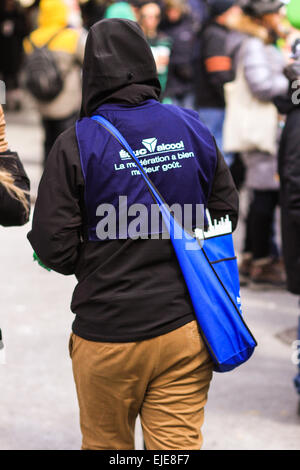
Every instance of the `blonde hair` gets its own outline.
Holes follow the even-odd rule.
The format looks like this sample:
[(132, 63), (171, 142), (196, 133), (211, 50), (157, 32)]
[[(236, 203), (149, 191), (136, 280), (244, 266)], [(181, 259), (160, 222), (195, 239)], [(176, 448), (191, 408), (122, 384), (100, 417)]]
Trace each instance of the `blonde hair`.
[(0, 169), (0, 185), (2, 184), (9, 194), (14, 198), (20, 201), (25, 209), (26, 217), (29, 213), (29, 203), (27, 197), (26, 199), (26, 194), (28, 194), (28, 191), (23, 190), (19, 188), (15, 185), (15, 182), (13, 177), (8, 171)]

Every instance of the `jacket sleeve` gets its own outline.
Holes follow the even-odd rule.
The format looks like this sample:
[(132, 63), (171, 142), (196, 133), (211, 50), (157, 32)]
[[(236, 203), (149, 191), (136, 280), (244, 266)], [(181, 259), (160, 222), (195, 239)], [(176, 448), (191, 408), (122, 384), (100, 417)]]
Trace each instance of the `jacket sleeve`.
[(246, 79), (251, 91), (256, 98), (262, 101), (270, 101), (277, 96), (286, 94), (288, 90), (288, 81), (283, 72), (282, 73), (276, 72), (275, 73), (268, 57), (265, 44), (258, 38), (249, 38), (243, 47), (243, 62)]
[(208, 80), (215, 90), (220, 96), (223, 96), (223, 88), (224, 84), (233, 80), (234, 78), (234, 73), (232, 59), (227, 52), (225, 36), (218, 31), (212, 30), (203, 37), (203, 58)]
[[(299, 110), (296, 110), (294, 114), (297, 118), (294, 122), (292, 115), (289, 115), (286, 128), (283, 133), (283, 138), (280, 145), (279, 158), (280, 176), (282, 180), (282, 191), (284, 200), (282, 205), (288, 210), (288, 214), (296, 225), (300, 228), (300, 157), (299, 134), (299, 124), (300, 120), (298, 117)], [(290, 122), (288, 120), (292, 118)], [(283, 162), (281, 160), (283, 156)]]
[(228, 214), (231, 221), (233, 230), (235, 230), (238, 222), (239, 204), (239, 198), (238, 193), (229, 168), (226, 163), (222, 154), (217, 147), (217, 164), (211, 193), (208, 202), (208, 206), (212, 219), (218, 219), (227, 215)]
[(13, 194), (8, 192), (4, 185), (0, 184), (0, 225), (7, 226), (21, 226), (28, 222), (29, 218), (30, 196), (29, 198), (30, 183), (27, 175), (17, 154), (8, 151), (4, 153), (0, 153), (0, 169), (11, 174), (14, 180), (15, 186), (27, 192), (26, 196), (28, 204), (28, 212), (24, 206)]
[(84, 186), (74, 127), (59, 136), (54, 145), (47, 159), (46, 167), (40, 182), (33, 218), (32, 229), (28, 234), (28, 238), (34, 250), (44, 265), (62, 274), (69, 275), (74, 274), (82, 238), (82, 214), (80, 202)]

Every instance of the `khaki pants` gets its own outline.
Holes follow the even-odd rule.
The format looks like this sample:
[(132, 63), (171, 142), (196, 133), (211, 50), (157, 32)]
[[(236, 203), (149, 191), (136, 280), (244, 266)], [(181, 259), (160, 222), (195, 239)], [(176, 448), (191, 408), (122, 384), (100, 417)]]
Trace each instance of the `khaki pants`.
[(88, 341), (72, 333), (70, 340), (70, 351), (80, 410), (80, 422), (83, 438), (82, 449), (115, 450), (125, 450), (134, 449), (134, 430), (136, 418), (139, 413), (147, 450), (200, 450), (202, 443), (201, 429), (204, 417), (204, 406), (207, 400), (207, 394), (212, 375), (212, 362), (202, 339), (200, 338), (196, 321), (192, 321), (184, 326), (164, 335), (143, 341), (128, 343), (108, 343)]

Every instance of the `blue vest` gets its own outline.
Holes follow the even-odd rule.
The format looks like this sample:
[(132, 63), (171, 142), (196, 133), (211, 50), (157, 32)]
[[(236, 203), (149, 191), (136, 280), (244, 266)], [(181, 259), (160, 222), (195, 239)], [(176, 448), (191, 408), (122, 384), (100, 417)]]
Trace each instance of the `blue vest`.
[[(201, 204), (206, 207), (213, 181), (217, 162), (217, 155), (214, 141), (208, 130), (200, 121), (196, 112), (171, 105), (162, 104), (154, 100), (148, 100), (137, 106), (114, 104), (103, 104), (94, 114), (102, 115), (115, 126), (126, 139), (145, 169), (148, 175), (168, 205), (179, 204), (182, 208), (186, 203), (194, 207)], [(127, 214), (126, 220), (119, 204), (126, 202), (128, 208), (135, 204), (143, 204), (150, 214), (154, 204), (152, 196), (132, 159), (110, 133), (90, 118), (84, 118), (76, 122), (76, 131), (82, 170), (85, 182), (85, 199), (88, 222), (88, 235), (90, 241), (99, 241), (97, 226), (105, 216), (103, 208), (108, 204), (115, 208), (117, 228), (116, 233), (108, 238), (127, 238), (130, 221), (135, 216)], [(150, 235), (162, 231), (162, 228), (153, 230), (149, 221), (141, 231), (141, 235)], [(126, 221), (126, 233), (120, 229), (121, 219)], [(192, 215), (192, 226), (196, 227), (196, 211)]]

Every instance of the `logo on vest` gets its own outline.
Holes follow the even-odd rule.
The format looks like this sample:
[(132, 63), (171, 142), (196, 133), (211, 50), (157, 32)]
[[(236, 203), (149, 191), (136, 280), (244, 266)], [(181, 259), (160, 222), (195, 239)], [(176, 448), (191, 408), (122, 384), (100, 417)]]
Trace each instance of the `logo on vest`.
[(157, 139), (155, 138), (150, 138), (148, 139), (144, 139), (143, 138), (142, 143), (146, 148), (149, 152), (155, 152), (156, 147), (157, 143)]
[[(165, 144), (165, 143), (157, 145), (158, 139), (154, 137), (152, 138), (143, 139), (142, 142), (145, 148), (138, 149), (133, 151), (136, 157), (141, 157), (155, 155), (169, 152), (179, 150), (185, 150), (184, 143), (182, 140), (176, 143), (171, 143)], [(129, 154), (126, 150), (122, 149), (119, 153), (121, 160), (132, 160)]]

